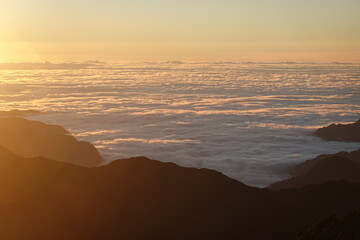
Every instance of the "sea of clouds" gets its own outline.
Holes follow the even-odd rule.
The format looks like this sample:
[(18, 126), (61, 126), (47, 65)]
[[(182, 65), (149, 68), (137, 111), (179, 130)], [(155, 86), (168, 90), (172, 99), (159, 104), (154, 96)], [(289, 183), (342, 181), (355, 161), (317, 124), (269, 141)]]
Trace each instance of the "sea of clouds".
[(79, 139), (89, 141), (96, 146), (108, 162), (116, 159), (142, 155), (157, 160), (174, 162), (182, 166), (214, 169), (250, 185), (265, 186), (273, 182), (287, 177), (286, 168), (320, 154), (354, 150), (360, 147), (358, 143), (328, 142), (313, 136), (312, 132), (319, 127), (334, 122), (352, 122), (360, 118), (360, 65), (339, 63), (234, 63), (228, 62), (208, 63), (159, 62), (113, 64), (96, 62), (86, 63), (36, 64), (5, 65), (0, 67), (0, 110), (23, 109), (32, 109), (45, 112), (45, 114), (35, 115), (28, 118), (63, 126)]

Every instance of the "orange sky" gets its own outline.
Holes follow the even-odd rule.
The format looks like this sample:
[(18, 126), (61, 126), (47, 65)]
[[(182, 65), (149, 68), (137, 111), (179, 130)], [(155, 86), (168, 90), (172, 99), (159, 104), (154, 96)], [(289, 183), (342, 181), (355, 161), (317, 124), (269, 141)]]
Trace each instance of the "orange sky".
[(0, 4), (0, 61), (69, 61), (98, 59), (108, 61), (169, 60), (218, 61), (328, 61), (360, 62), (360, 0), (319, 0), (315, 1), (305, 0), (301, 1), (287, 0), (228, 0), (224, 1), (214, 0), (183, 1), (161, 0), (110, 0), (106, 1), (94, 0), (63, 1), (47, 0), (2, 0)]

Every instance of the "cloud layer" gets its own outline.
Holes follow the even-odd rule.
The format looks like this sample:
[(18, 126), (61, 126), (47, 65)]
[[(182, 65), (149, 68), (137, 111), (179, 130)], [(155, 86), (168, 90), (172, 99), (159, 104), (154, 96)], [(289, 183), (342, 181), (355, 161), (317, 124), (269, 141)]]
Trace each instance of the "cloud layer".
[(21, 109), (34, 109), (48, 113), (43, 115), (34, 116), (30, 118), (64, 126), (80, 139), (90, 141), (96, 145), (107, 160), (142, 155), (163, 161), (172, 161), (184, 166), (212, 168), (248, 184), (259, 186), (263, 186), (285, 177), (284, 168), (320, 154), (355, 149), (360, 145), (349, 143), (327, 142), (312, 136), (312, 131), (318, 127), (334, 122), (350, 122), (358, 119), (360, 111), (360, 66), (351, 64), (281, 63), (197, 63), (167, 62), (163, 63), (112, 64), (98, 65), (94, 68), (82, 69), (22, 70), (0, 70), (0, 110)]

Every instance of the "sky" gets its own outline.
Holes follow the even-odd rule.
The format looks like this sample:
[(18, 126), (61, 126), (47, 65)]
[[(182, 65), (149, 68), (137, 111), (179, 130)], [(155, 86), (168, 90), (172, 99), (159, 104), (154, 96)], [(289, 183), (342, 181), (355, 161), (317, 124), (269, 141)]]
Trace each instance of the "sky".
[(360, 0), (220, 0), (184, 0), (180, 1), (168, 0), (62, 0), (0, 0), (0, 61), (53, 61), (98, 60), (114, 61), (155, 60), (229, 61), (333, 61), (360, 62)]

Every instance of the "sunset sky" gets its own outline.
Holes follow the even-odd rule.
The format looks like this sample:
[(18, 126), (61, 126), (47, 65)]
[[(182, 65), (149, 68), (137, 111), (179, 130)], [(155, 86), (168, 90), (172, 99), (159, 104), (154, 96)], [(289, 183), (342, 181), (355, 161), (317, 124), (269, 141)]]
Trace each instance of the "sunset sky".
[(360, 0), (355, 0), (205, 0), (192, 1), (188, 0), (177, 1), (169, 0), (79, 0), (75, 1), (65, 0), (1, 0), (0, 5), (0, 61), (48, 61), (103, 60), (110, 61), (163, 60), (224, 61), (335, 61), (360, 62)]

